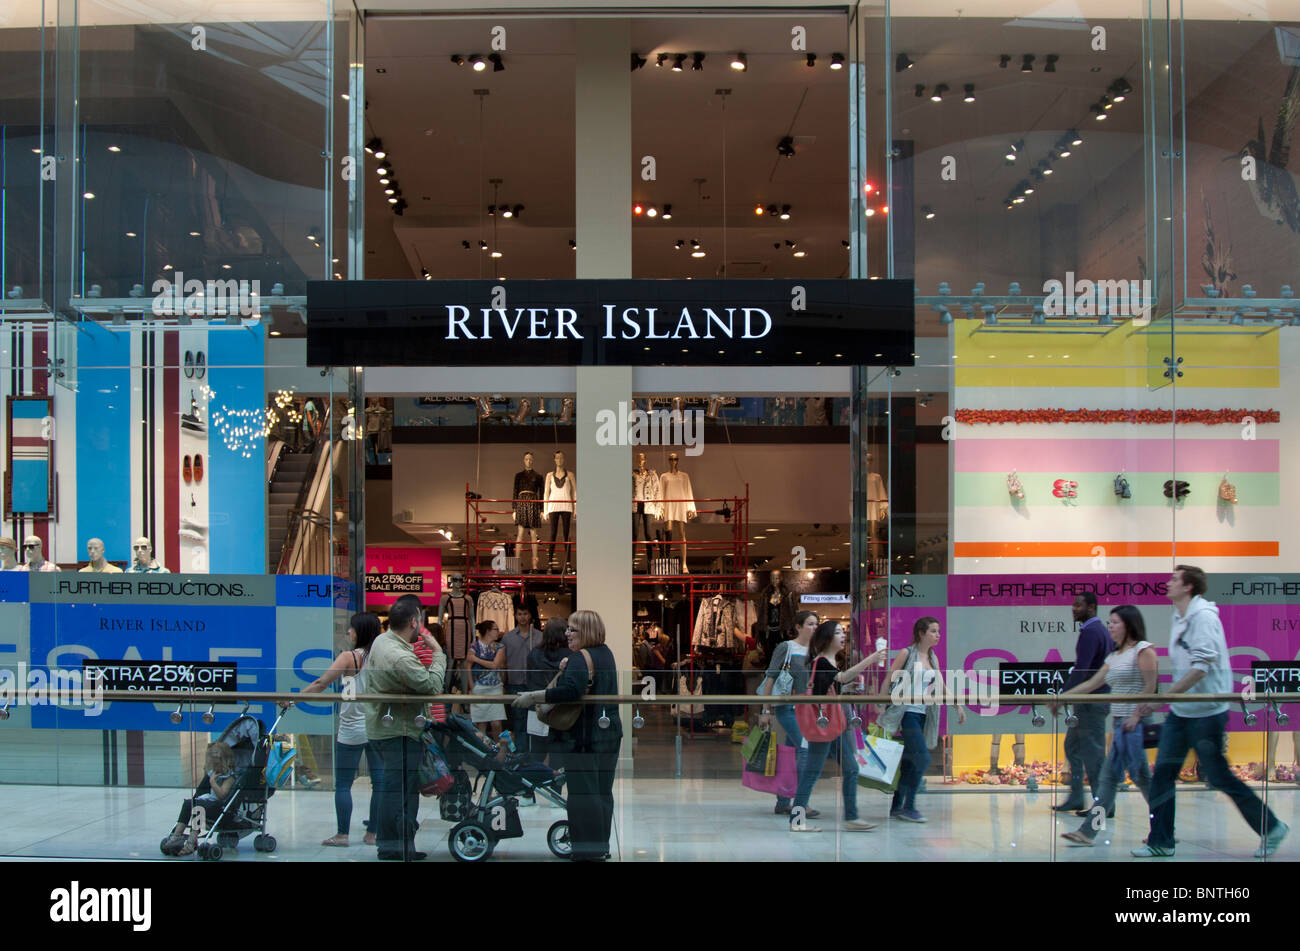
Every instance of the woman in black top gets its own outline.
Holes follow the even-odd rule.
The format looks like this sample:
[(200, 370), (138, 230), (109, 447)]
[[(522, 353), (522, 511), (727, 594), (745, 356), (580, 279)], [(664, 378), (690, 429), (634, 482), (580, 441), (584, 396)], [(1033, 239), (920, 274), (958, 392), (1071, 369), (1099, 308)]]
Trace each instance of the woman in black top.
[[(791, 832), (819, 832), (820, 828), (807, 824), (807, 813), (811, 792), (829, 756), (833, 753), (839, 760), (846, 831), (870, 831), (875, 824), (858, 819), (857, 800), (857, 782), (858, 774), (855, 745), (852, 731), (846, 727), (839, 737), (829, 742), (817, 742), (809, 740), (806, 764), (800, 776), (796, 796), (791, 809)], [(828, 620), (816, 628), (809, 645), (811, 692), (815, 695), (826, 695), (833, 684), (837, 686), (853, 682), (865, 669), (886, 656), (885, 650), (873, 653), (844, 672), (838, 670), (836, 657), (845, 646), (846, 638), (842, 625)]]
[[(551, 748), (567, 771), (569, 828), (573, 861), (602, 861), (608, 858), (614, 803), (612, 792), (622, 734), (618, 705), (587, 704), (571, 730), (551, 732)], [(580, 610), (569, 616), (566, 637), (573, 654), (566, 663), (561, 678), (553, 688), (523, 692), (512, 703), (526, 708), (540, 702), (551, 703), (574, 702), (585, 695), (606, 696), (618, 694), (617, 668), (612, 653), (605, 643), (605, 624), (596, 612)], [(591, 661), (591, 672), (581, 652), (584, 648)]]
[[(527, 690), (545, 690), (553, 678), (561, 671), (572, 652), (568, 649), (566, 633), (568, 625), (567, 618), (553, 617), (546, 622), (541, 645), (531, 650), (528, 656), (526, 686)], [(529, 735), (529, 749), (536, 760), (544, 762), (551, 748), (551, 735), (545, 736)]]

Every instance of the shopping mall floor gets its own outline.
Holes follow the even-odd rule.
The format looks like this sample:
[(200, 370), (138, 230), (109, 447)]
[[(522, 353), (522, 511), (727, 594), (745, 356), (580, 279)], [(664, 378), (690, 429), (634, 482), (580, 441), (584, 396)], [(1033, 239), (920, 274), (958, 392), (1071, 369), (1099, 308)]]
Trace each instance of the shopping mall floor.
[[(822, 834), (791, 834), (785, 818), (773, 814), (773, 798), (740, 787), (736, 748), (722, 737), (704, 736), (683, 743), (683, 779), (674, 778), (676, 759), (670, 731), (649, 723), (636, 748), (634, 775), (621, 774), (615, 786), (616, 809), (612, 856), (620, 861), (992, 861), (1131, 862), (1129, 850), (1140, 845), (1148, 829), (1141, 795), (1129, 789), (1118, 796), (1116, 816), (1093, 848), (1071, 848), (1059, 836), (1082, 821), (1072, 816), (1054, 817), (1049, 808), (1062, 792), (943, 785), (936, 774), (918, 799), (918, 809), (929, 818), (925, 825), (888, 819), (889, 797), (873, 790), (859, 789), (860, 816), (879, 825), (873, 832), (843, 832), (839, 821), (839, 782), (833, 763), (814, 791), (811, 806), (824, 812), (815, 822)], [(179, 789), (0, 785), (0, 857), (189, 861), (162, 858), (157, 844), (173, 824), (184, 793)], [(361, 822), (370, 798), (369, 781), (364, 776), (355, 782), (351, 848), (322, 847), (320, 841), (335, 832), (334, 795), (327, 781), (314, 789), (286, 788), (270, 799), (268, 829), (279, 842), (274, 855), (256, 853), (249, 838), (221, 861), (377, 861), (376, 850), (361, 844)], [(1226, 795), (1180, 784), (1177, 803), (1178, 848), (1171, 862), (1251, 862), (1259, 843)], [(499, 842), (490, 861), (554, 861), (546, 847), (546, 829), (564, 813), (541, 803), (519, 810), (525, 836)], [(417, 844), (434, 861), (452, 861), (445, 841), (452, 824), (439, 820), (436, 800), (423, 799)], [(1269, 806), (1294, 829), (1300, 829), (1300, 785), (1269, 785)], [(1285, 842), (1271, 861), (1300, 860), (1299, 832)]]

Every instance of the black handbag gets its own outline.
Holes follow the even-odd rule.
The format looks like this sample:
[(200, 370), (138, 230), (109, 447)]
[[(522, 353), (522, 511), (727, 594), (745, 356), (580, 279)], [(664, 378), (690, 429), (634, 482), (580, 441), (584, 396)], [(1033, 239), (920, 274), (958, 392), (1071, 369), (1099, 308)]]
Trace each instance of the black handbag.
[(1149, 749), (1158, 748), (1162, 732), (1162, 723), (1154, 723), (1145, 721), (1141, 724), (1142, 734), (1142, 741), (1143, 749)]

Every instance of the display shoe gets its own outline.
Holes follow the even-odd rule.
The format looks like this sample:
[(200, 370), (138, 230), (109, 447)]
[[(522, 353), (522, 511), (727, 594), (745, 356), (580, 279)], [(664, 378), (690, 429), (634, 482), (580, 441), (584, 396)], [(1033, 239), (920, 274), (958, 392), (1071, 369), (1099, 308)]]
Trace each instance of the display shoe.
[(1095, 844), (1093, 840), (1083, 833), (1077, 830), (1073, 830), (1062, 834), (1062, 837), (1068, 841), (1074, 846), (1092, 847)]
[(206, 360), (205, 355), (202, 351), (196, 352), (194, 363), (194, 376), (198, 379), (203, 379), (206, 374)]
[(183, 457), (182, 477), (186, 485), (192, 482), (192, 472), (191, 457), (187, 455)]
[(184, 374), (186, 378), (192, 378), (194, 375), (194, 359), (193, 352), (187, 350), (184, 355)]
[(197, 433), (201, 433), (205, 432), (205, 427), (199, 412), (199, 406), (193, 390), (191, 391), (190, 412), (181, 416), (181, 425), (182, 429)]
[(181, 523), (182, 529), (194, 532), (197, 534), (206, 534), (208, 530), (208, 524), (186, 517), (181, 519)]
[(1179, 501), (1190, 493), (1190, 487), (1188, 482), (1179, 480), (1166, 480), (1163, 485), (1163, 493), (1166, 498), (1177, 498)]
[(177, 533), (180, 538), (199, 544), (206, 543), (207, 539), (205, 535), (190, 529), (181, 528)]
[(203, 482), (203, 462), (201, 454), (197, 454), (194, 458), (194, 480), (196, 484)]

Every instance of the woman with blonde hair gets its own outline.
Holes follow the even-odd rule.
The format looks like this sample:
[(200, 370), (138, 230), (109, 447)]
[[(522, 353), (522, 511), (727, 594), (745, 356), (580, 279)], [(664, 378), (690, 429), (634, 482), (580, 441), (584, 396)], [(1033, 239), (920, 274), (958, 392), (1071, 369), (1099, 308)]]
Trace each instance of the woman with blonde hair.
[[(618, 705), (584, 704), (580, 716), (571, 729), (551, 732), (551, 749), (558, 761), (552, 765), (565, 767), (568, 787), (568, 818), (573, 861), (604, 861), (610, 857), (609, 843), (614, 809), (613, 784), (623, 732)], [(612, 653), (607, 645), (605, 623), (595, 611), (579, 610), (570, 615), (566, 632), (567, 644), (574, 653), (568, 658), (556, 684), (548, 689), (528, 691), (517, 696), (514, 705), (528, 708), (538, 703), (570, 703), (587, 696), (610, 696), (618, 694), (617, 667)]]

